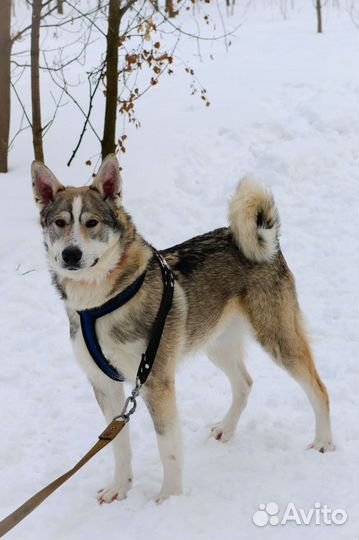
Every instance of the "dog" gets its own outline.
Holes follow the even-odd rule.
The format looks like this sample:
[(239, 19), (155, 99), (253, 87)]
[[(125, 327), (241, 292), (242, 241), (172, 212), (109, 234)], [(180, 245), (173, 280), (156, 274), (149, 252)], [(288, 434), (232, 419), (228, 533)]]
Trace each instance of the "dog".
[[(279, 247), (280, 220), (274, 200), (269, 190), (250, 178), (245, 178), (240, 183), (229, 204), (229, 225), (196, 237), (160, 252), (172, 270), (175, 280), (173, 299), (152, 371), (140, 391), (154, 423), (163, 469), (163, 481), (157, 502), (182, 493), (182, 455), (181, 432), (176, 403), (175, 382), (175, 367), (182, 355), (204, 348), (210, 360), (226, 374), (231, 384), (232, 401), (226, 416), (211, 429), (216, 440), (227, 441), (232, 437), (251, 390), (252, 380), (245, 366), (244, 338), (247, 328), (277, 364), (288, 372), (301, 386), (309, 399), (315, 415), (315, 438), (310, 447), (322, 452), (334, 449), (331, 431), (328, 393), (316, 370), (297, 299), (294, 279)], [(123, 306), (97, 321), (96, 332), (104, 356), (131, 384), (135, 384), (137, 368), (151, 335), (152, 326), (161, 302), (163, 285), (160, 266), (154, 250), (137, 231), (132, 219), (123, 208), (121, 194), (122, 184), (116, 155), (109, 155), (104, 160), (90, 187), (64, 187), (43, 163), (35, 161), (32, 165), (32, 182), (34, 197), (39, 209), (48, 261), (53, 282), (65, 304), (70, 324), (70, 336), (76, 358), (92, 384), (96, 398), (108, 423), (121, 412), (125, 399), (123, 384), (109, 378), (97, 367), (86, 347), (80, 325), (79, 311), (101, 306), (131, 284), (146, 271), (144, 282), (134, 297)], [(115, 458), (114, 482), (99, 492), (99, 503), (124, 499), (132, 484), (131, 451), (128, 423), (112, 444)]]

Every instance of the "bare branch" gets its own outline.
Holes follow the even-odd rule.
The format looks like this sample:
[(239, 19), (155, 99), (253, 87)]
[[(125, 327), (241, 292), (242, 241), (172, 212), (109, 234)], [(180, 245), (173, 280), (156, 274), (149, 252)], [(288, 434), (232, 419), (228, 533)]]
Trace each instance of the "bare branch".
[(127, 11), (134, 5), (137, 0), (129, 0), (124, 6), (120, 8), (119, 12), (120, 14), (120, 18), (122, 18)]
[(28, 122), (30, 128), (31, 127), (32, 129), (32, 123), (26, 111), (26, 109), (17, 91), (15, 84), (11, 81), (11, 86), (19, 103)]
[(78, 13), (79, 13), (80, 16), (86, 19), (104, 36), (106, 36), (106, 35), (98, 25), (97, 25), (90, 19), (89, 18), (88, 14), (81, 11), (68, 0), (63, 0), (65, 3)]
[(93, 101), (98, 89), (100, 83), (103, 78), (105, 69), (105, 61), (103, 64), (100, 74), (99, 74), (95, 85), (93, 91), (91, 91), (91, 73), (88, 78), (89, 84), (89, 89), (90, 93), (89, 98), (89, 105), (88, 110), (82, 130), (80, 134), (78, 142), (67, 164), (68, 168), (70, 166), (82, 142), (83, 137), (86, 131), (90, 118), (93, 106)]
[[(49, 74), (54, 84), (66, 95), (67, 95), (74, 104), (76, 106), (87, 121), (87, 122), (91, 129), (93, 133), (96, 137), (99, 142), (101, 142), (101, 139), (89, 119), (88, 113), (86, 113), (74, 96), (69, 92), (65, 79), (63, 77), (62, 82), (64, 84), (60, 84), (55, 78), (54, 74), (50, 71)], [(91, 76), (95, 73), (93, 72), (88, 75)], [(45, 58), (45, 64), (46, 62), (46, 56)]]

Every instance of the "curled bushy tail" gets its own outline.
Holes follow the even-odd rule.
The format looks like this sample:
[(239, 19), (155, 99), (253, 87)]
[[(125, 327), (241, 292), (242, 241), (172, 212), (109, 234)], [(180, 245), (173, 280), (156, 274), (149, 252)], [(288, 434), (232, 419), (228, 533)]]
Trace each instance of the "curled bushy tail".
[(230, 202), (229, 209), (229, 215), (230, 227), (235, 238), (241, 250), (248, 259), (257, 262), (265, 262), (270, 261), (279, 249), (278, 241), (280, 226), (280, 222), (278, 212), (271, 192), (262, 185), (250, 178), (244, 178), (240, 183)]

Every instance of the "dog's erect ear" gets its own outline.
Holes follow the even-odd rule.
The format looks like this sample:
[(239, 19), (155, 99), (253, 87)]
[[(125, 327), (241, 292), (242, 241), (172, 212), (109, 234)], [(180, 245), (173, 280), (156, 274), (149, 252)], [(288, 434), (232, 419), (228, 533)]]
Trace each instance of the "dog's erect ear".
[(40, 161), (33, 161), (31, 168), (33, 193), (36, 203), (40, 210), (44, 208), (53, 201), (58, 191), (65, 189), (50, 170)]
[(103, 161), (91, 187), (99, 191), (104, 199), (109, 199), (115, 202), (116, 206), (120, 206), (121, 202), (121, 196), (122, 182), (119, 169), (119, 165), (115, 154), (109, 154)]

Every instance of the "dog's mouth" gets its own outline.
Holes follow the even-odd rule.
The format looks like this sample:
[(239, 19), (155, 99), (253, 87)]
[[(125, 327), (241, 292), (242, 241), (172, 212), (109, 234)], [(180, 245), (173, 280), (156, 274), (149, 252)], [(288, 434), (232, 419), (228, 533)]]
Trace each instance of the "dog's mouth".
[[(85, 269), (80, 267), (82, 266), (76, 266), (72, 265), (74, 266), (63, 266), (64, 269), (70, 271), (78, 271), (83, 269)], [(98, 263), (99, 259), (100, 258), (96, 258), (90, 267), (91, 268), (92, 268)]]

